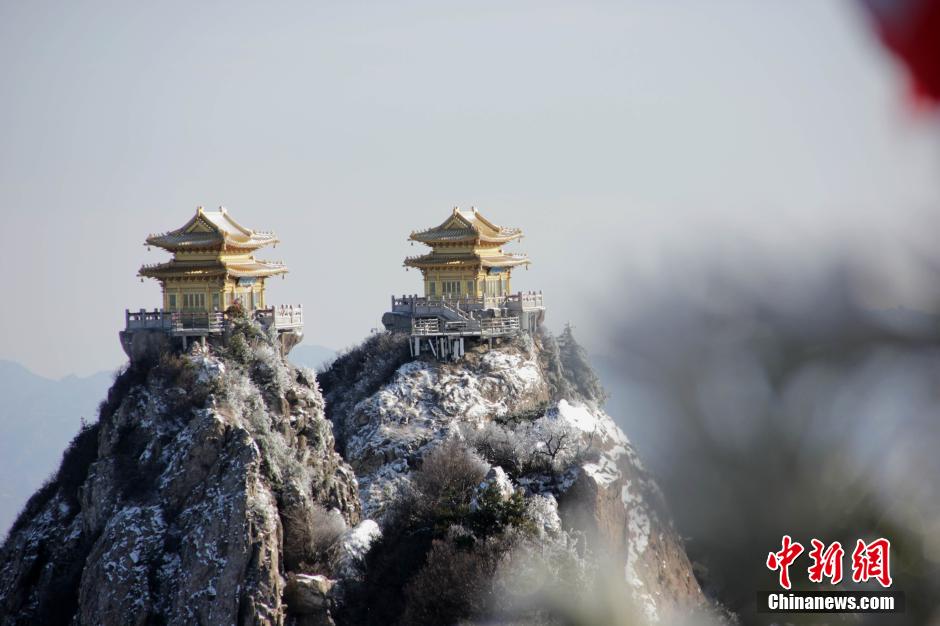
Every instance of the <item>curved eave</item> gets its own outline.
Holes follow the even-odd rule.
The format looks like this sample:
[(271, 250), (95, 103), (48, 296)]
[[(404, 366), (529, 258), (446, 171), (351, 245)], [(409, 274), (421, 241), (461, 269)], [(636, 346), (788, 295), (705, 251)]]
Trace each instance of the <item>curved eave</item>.
[(465, 260), (467, 259), (449, 261), (441, 260), (406, 259), (403, 266), (421, 269), (456, 267), (476, 267), (480, 265), (479, 260)]
[(145, 245), (155, 246), (171, 252), (193, 250), (218, 250), (223, 248), (249, 251), (256, 250), (265, 246), (281, 243), (276, 237), (265, 239), (255, 237), (248, 240), (240, 240), (229, 237), (217, 237), (188, 238), (184, 236), (174, 236), (169, 234), (148, 237), (145, 241)]
[(235, 267), (228, 267), (228, 275), (238, 278), (245, 277), (268, 277), (288, 273), (288, 269), (285, 265), (280, 267), (255, 270), (250, 269), (242, 270)]
[(495, 236), (479, 234), (474, 231), (466, 233), (458, 233), (422, 232), (412, 233), (409, 238), (414, 241), (431, 245), (438, 243), (486, 243), (501, 244), (513, 241), (522, 237), (522, 232), (495, 235)]
[(499, 268), (510, 268), (529, 264), (532, 262), (527, 258), (511, 258), (513, 259), (501, 260), (493, 260), (481, 259), (481, 265), (486, 268), (492, 267)]
[(141, 267), (137, 276), (152, 278), (199, 277), (232, 277), (237, 278), (254, 277), (263, 278), (287, 273), (288, 269), (285, 265), (274, 263), (259, 263), (240, 265), (223, 265), (219, 264), (207, 265), (186, 265), (170, 262), (172, 263)]
[(465, 256), (449, 259), (443, 256), (431, 254), (419, 257), (410, 257), (405, 259), (404, 266), (420, 269), (472, 267), (495, 268), (510, 268), (529, 264), (532, 262), (527, 257), (520, 255), (504, 255), (500, 257), (493, 257)]

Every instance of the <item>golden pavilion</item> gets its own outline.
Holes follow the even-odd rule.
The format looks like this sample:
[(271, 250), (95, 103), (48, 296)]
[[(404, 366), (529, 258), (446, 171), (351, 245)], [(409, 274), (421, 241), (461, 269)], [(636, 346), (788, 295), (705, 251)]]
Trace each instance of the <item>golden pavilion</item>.
[(279, 243), (275, 233), (256, 231), (242, 226), (222, 207), (215, 211), (208, 211), (198, 207), (195, 215), (180, 228), (160, 234), (153, 234), (146, 238), (146, 245), (159, 247), (173, 254), (173, 258), (167, 262), (140, 267), (138, 274), (142, 277), (154, 278), (160, 282), (163, 293), (163, 310), (171, 312), (223, 311), (238, 301), (245, 312), (265, 308), (265, 279), (288, 272), (287, 267), (281, 263), (256, 259), (253, 253), (260, 248)]
[(418, 356), (426, 350), (439, 359), (458, 359), (465, 353), (466, 342), (486, 342), (491, 346), (502, 339), (525, 333), (535, 334), (544, 319), (545, 307), (541, 292), (529, 291), (512, 293), (511, 274), (514, 268), (531, 264), (526, 254), (503, 252), (502, 245), (521, 239), (521, 229), (498, 226), (473, 209), (467, 211), (454, 208), (450, 216), (439, 226), (411, 233), (409, 239), (428, 245), (432, 251), (420, 256), (405, 258), (404, 266), (420, 269), (423, 277), (424, 295), (391, 295), (391, 309), (381, 317), (387, 331), (409, 333), (411, 356)]
[(409, 239), (431, 246), (431, 251), (421, 256), (406, 258), (404, 265), (421, 270), (424, 280), (424, 295), (429, 298), (466, 298), (501, 297), (511, 294), (511, 273), (513, 268), (531, 263), (525, 254), (504, 253), (501, 246), (522, 238), (521, 229), (501, 227), (488, 220), (474, 208), (469, 211), (463, 211), (455, 207), (450, 215), (442, 224), (425, 230), (412, 232)]

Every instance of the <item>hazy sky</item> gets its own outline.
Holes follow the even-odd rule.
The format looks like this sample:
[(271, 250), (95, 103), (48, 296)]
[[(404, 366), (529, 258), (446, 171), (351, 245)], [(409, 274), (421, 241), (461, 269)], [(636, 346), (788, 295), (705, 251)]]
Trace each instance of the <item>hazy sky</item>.
[(0, 355), (51, 377), (114, 368), (124, 359), (117, 338), (125, 309), (158, 305), (158, 285), (135, 278), (138, 266), (163, 259), (166, 253), (141, 246), (147, 233), (180, 227), (199, 205), (225, 205), (244, 225), (277, 231), (283, 243), (265, 256), (288, 263), (292, 274), (270, 284), (269, 301), (305, 304), (308, 342), (339, 348), (357, 341), (378, 323), (391, 294), (418, 291), (418, 275), (401, 267), (410, 230), (439, 223), (454, 205), (477, 207), (499, 224), (524, 227), (527, 237), (513, 248), (530, 254), (534, 264), (513, 281), (516, 288), (545, 290), (551, 327), (574, 321), (591, 349), (603, 350), (603, 333), (593, 321), (612, 293), (630, 300), (624, 271), (647, 276), (691, 262), (692, 250), (720, 249), (746, 240), (758, 254), (784, 254), (808, 264), (836, 244), (865, 249), (883, 268), (893, 268), (904, 245), (933, 245), (940, 161), (934, 122), (911, 114), (904, 97), (905, 76), (876, 44), (855, 4), (835, 1), (650, 2), (370, 2), (226, 3), (32, 2), (0, 0), (0, 177), (5, 305), (0, 308)]

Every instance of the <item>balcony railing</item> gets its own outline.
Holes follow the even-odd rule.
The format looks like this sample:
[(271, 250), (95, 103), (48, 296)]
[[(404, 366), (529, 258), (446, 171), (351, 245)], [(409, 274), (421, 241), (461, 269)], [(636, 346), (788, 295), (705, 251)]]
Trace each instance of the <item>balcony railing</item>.
[[(142, 309), (138, 311), (125, 310), (126, 322), (125, 328), (127, 331), (150, 330), (158, 330), (171, 334), (218, 334), (223, 332), (231, 322), (222, 311), (169, 311), (158, 309), (150, 311)], [(281, 306), (252, 311), (251, 316), (263, 326), (267, 328), (273, 327), (278, 330), (298, 329), (303, 327), (303, 311), (301, 305)]]
[(254, 312), (255, 319), (265, 326), (269, 328), (272, 324), (276, 329), (288, 329), (299, 328), (303, 326), (303, 312), (302, 305), (281, 305), (265, 309), (259, 309)]
[(515, 334), (520, 328), (520, 322), (518, 317), (514, 316), (509, 317), (489, 318), (481, 321), (482, 337), (494, 337)]
[(490, 309), (507, 308), (511, 310), (518, 310), (544, 307), (543, 294), (539, 292), (530, 291), (498, 296), (471, 297), (466, 295), (459, 295), (423, 296), (413, 295), (391, 296), (392, 311), (400, 313), (426, 314), (432, 309), (442, 308), (467, 313), (484, 309)]
[(213, 334), (222, 332), (224, 325), (224, 317), (221, 312), (185, 311), (170, 312), (172, 333), (186, 333), (196, 331), (203, 331)]

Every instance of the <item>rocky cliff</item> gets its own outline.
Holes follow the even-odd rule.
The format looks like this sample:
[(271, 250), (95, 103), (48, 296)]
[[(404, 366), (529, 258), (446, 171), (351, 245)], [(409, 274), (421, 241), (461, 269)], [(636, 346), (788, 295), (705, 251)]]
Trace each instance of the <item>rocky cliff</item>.
[(323, 414), (323, 401), (312, 375), (288, 367), (259, 329), (247, 326), (229, 348), (215, 355), (197, 350), (184, 356), (165, 353), (157, 359), (142, 359), (120, 374), (101, 408), (99, 422), (83, 430), (66, 452), (57, 475), (30, 499), (0, 550), (0, 623), (5, 624), (174, 624), (278, 624), (300, 617), (284, 601), (291, 573), (318, 566), (309, 562), (307, 522), (352, 529), (361, 516), (354, 474), (334, 451), (332, 431)]
[[(568, 623), (677, 623), (691, 618), (695, 624), (718, 618), (701, 591), (656, 485), (644, 469), (626, 436), (601, 407), (605, 395), (579, 346), (568, 329), (558, 341), (546, 334), (524, 338), (494, 350), (477, 349), (455, 363), (407, 359), (407, 344), (393, 335), (376, 336), (358, 349), (340, 357), (322, 378), (329, 412), (343, 456), (356, 470), (364, 514), (393, 529), (401, 524), (401, 502), (412, 500), (427, 457), (444, 445), (452, 457), (461, 448), (475, 454), (485, 465), (487, 482), (500, 482), (504, 491), (521, 493), (531, 520), (547, 532), (536, 533), (539, 542), (573, 542), (585, 579), (560, 589), (543, 580), (540, 601), (551, 605), (547, 615), (541, 611), (537, 621)], [(490, 619), (523, 614), (525, 623), (534, 616), (504, 597), (491, 597), (481, 611)], [(481, 608), (464, 602), (465, 620)], [(406, 596), (401, 610), (407, 615), (413, 598)], [(385, 548), (395, 554), (396, 546), (378, 545), (371, 556)], [(597, 605), (605, 605), (611, 615), (597, 615)], [(519, 590), (502, 590), (502, 595), (518, 595)], [(459, 517), (458, 525), (466, 526), (470, 517)], [(394, 605), (397, 598), (384, 598), (381, 603)], [(379, 590), (369, 588), (365, 602)]]
[(85, 427), (66, 451), (59, 471), (27, 504), (0, 550), (0, 624), (347, 624), (488, 622), (539, 623), (623, 623), (624, 617), (666, 624), (708, 608), (657, 490), (622, 432), (601, 408), (602, 390), (569, 332), (558, 343), (550, 336), (523, 339), (493, 350), (475, 349), (458, 363), (408, 360), (404, 338), (380, 333), (340, 357), (321, 377), (326, 403), (311, 372), (290, 366), (260, 329), (247, 324), (222, 347), (141, 357), (117, 378), (95, 424)]

